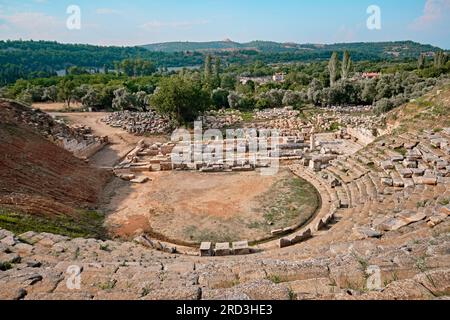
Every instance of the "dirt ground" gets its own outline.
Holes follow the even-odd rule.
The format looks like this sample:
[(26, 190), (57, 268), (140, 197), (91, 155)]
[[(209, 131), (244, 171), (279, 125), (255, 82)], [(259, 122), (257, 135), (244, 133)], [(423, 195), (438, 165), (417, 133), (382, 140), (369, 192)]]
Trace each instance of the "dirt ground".
[[(147, 174), (152, 181), (141, 185), (136, 185), (116, 179), (105, 188), (101, 209), (109, 215), (105, 223), (112, 235), (123, 238), (129, 238), (138, 233), (148, 232), (152, 237), (184, 245), (190, 245), (204, 241), (211, 241), (215, 242), (243, 240), (253, 241), (271, 237), (271, 230), (305, 223), (315, 214), (319, 201), (315, 189), (308, 183), (296, 177), (287, 170), (283, 169), (277, 175), (270, 177), (261, 176), (259, 172), (206, 174), (198, 172), (155, 172)], [(89, 160), (94, 167), (111, 167), (135, 147), (137, 142), (143, 138), (128, 133), (118, 128), (112, 128), (101, 121), (108, 113), (61, 113), (53, 112), (53, 116), (59, 117), (71, 124), (85, 125), (91, 127), (95, 135), (108, 136), (111, 143)], [(144, 138), (149, 142), (166, 142), (168, 137), (161, 136)]]
[(190, 244), (205, 241), (228, 241), (247, 240), (252, 241), (269, 237), (272, 229), (305, 223), (316, 212), (318, 197), (313, 187), (306, 182), (294, 176), (288, 170), (284, 169), (274, 176), (261, 176), (259, 172), (205, 174), (198, 172), (160, 172), (148, 174), (152, 181), (142, 185), (132, 185), (124, 184), (115, 189), (115, 194), (106, 209), (109, 213), (106, 223), (107, 227), (117, 236), (126, 238), (143, 231), (163, 240), (181, 244)]
[[(40, 109), (41, 111), (48, 112), (56, 112), (65, 111), (66, 107), (65, 103), (57, 102), (53, 103), (33, 103), (33, 108)], [(82, 104), (80, 103), (71, 103), (70, 109), (73, 110), (78, 110), (82, 109)]]

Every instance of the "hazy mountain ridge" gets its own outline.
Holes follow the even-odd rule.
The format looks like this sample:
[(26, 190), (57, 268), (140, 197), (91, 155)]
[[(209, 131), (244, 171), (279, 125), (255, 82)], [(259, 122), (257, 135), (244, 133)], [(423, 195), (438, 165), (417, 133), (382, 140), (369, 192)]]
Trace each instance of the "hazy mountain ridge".
[(141, 46), (149, 51), (166, 52), (207, 51), (213, 52), (222, 51), (245, 50), (253, 50), (265, 53), (273, 53), (303, 51), (340, 51), (345, 50), (369, 52), (381, 56), (393, 56), (404, 57), (417, 56), (418, 53), (429, 52), (435, 52), (442, 49), (434, 46), (410, 41), (380, 42), (363, 42), (347, 43), (325, 44), (309, 44), (287, 43), (281, 43), (270, 41), (253, 41), (246, 43), (240, 43), (226, 40), (224, 41), (196, 42), (168, 42), (145, 45)]

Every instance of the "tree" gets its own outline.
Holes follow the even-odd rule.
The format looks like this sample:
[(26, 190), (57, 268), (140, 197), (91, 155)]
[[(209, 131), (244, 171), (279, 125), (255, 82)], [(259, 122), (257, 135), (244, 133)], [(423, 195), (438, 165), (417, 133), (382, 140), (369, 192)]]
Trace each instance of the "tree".
[(218, 89), (213, 90), (211, 98), (213, 106), (217, 107), (218, 108), (227, 108), (229, 107), (228, 100), (229, 91), (225, 89), (220, 88), (216, 88)]
[(238, 93), (233, 91), (229, 93), (228, 98), (227, 96), (229, 106), (233, 109), (237, 109), (239, 105), (239, 101), (241, 97), (242, 96)]
[(222, 77), (220, 87), (224, 89), (231, 90), (235, 90), (237, 81), (236, 76), (235, 74), (229, 73), (225, 73)]
[(436, 69), (444, 68), (447, 62), (448, 58), (447, 54), (445, 52), (441, 51), (440, 51), (436, 53), (435, 52), (434, 61), (434, 65)]
[(283, 106), (292, 106), (297, 108), (302, 106), (306, 100), (306, 96), (302, 92), (287, 90), (284, 95), (282, 102)]
[(330, 84), (332, 87), (335, 83), (338, 77), (338, 69), (339, 59), (338, 54), (337, 52), (333, 52), (333, 53), (330, 60), (328, 65), (328, 69), (330, 77)]
[(42, 99), (45, 101), (50, 101), (55, 102), (57, 101), (58, 89), (55, 85), (52, 85), (52, 86), (44, 88), (43, 93)]
[(394, 108), (393, 104), (392, 103), (389, 99), (385, 98), (381, 99), (376, 103), (376, 113), (379, 114), (385, 113), (388, 112)]
[(341, 71), (341, 75), (342, 79), (348, 79), (352, 67), (352, 63), (349, 52), (347, 51), (344, 52), (344, 53)]
[(425, 54), (421, 53), (418, 59), (418, 69), (420, 70), (425, 68), (426, 61), (426, 57)]
[(219, 87), (221, 84), (221, 59), (218, 57), (217, 56), (215, 60), (214, 77), (214, 84), (215, 88)]
[(74, 96), (76, 85), (74, 81), (69, 79), (70, 78), (65, 78), (59, 82), (58, 87), (58, 94), (62, 101), (63, 100), (68, 109), (69, 107), (70, 109), (70, 104)]
[(213, 69), (212, 64), (212, 56), (208, 54), (206, 57), (205, 62), (204, 78), (206, 87), (208, 87), (210, 90), (212, 86)]
[(94, 88), (90, 87), (86, 93), (81, 99), (81, 104), (82, 102), (83, 107), (95, 109), (101, 103), (99, 94), (98, 93)]
[(141, 112), (148, 110), (150, 103), (149, 95), (144, 91), (140, 91), (134, 94), (135, 108), (135, 109)]
[(269, 107), (276, 108), (282, 107), (283, 103), (283, 99), (286, 91), (281, 89), (272, 89), (267, 92), (261, 93), (259, 97), (258, 98), (260, 99), (267, 100)]
[(151, 103), (158, 112), (167, 116), (181, 124), (185, 124), (196, 119), (200, 112), (202, 112), (210, 106), (210, 95), (202, 87), (200, 82), (195, 81), (179, 76), (174, 76), (172, 77), (163, 79), (160, 83), (159, 88), (151, 97)]
[(308, 94), (308, 100), (312, 102), (312, 103), (316, 105), (320, 104), (321, 100), (321, 92), (323, 88), (322, 84), (318, 79), (314, 78), (309, 86), (307, 96)]
[(113, 110), (121, 111), (126, 110), (134, 109), (134, 106), (135, 102), (134, 97), (126, 88), (122, 87), (114, 91), (114, 98), (112, 102), (112, 106)]
[(361, 98), (363, 102), (369, 105), (373, 104), (374, 101), (377, 94), (377, 84), (376, 79), (370, 79), (372, 80), (367, 80), (364, 82), (364, 86), (361, 94)]

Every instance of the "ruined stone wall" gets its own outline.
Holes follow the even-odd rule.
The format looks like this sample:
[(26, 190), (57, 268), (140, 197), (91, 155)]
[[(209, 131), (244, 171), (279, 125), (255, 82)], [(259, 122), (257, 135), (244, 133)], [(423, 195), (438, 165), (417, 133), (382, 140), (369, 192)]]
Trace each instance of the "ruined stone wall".
[(350, 127), (347, 127), (347, 134), (354, 138), (359, 139), (357, 140), (365, 145), (367, 145), (373, 142), (376, 138), (373, 134), (371, 130), (364, 128), (358, 127), (354, 128)]

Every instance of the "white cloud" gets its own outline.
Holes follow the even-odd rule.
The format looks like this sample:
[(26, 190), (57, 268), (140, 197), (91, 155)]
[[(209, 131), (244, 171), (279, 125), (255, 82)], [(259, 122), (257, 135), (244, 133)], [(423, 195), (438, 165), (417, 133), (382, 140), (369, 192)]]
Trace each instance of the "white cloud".
[(154, 21), (150, 21), (145, 23), (140, 26), (143, 29), (147, 31), (155, 31), (159, 30), (163, 28), (178, 29), (188, 29), (194, 26), (204, 25), (209, 24), (209, 21), (203, 20), (199, 20), (197, 21), (186, 21), (170, 22)]
[(120, 11), (115, 9), (109, 8), (97, 8), (96, 11), (97, 14), (102, 15), (108, 15), (119, 14), (120, 12)]
[(39, 12), (18, 12), (20, 13), (6, 14), (0, 14), (0, 28), (3, 34), (2, 38), (16, 39), (20, 38), (25, 39), (54, 40), (56, 39), (63, 40), (62, 36), (67, 33), (66, 25), (64, 20)]
[(51, 30), (51, 28), (64, 27), (63, 23), (55, 17), (47, 15), (43, 13), (37, 12), (22, 12), (9, 15), (0, 15), (0, 19), (4, 20), (6, 23), (8, 25), (19, 30), (34, 32), (47, 31)]
[(418, 29), (418, 30), (422, 29), (427, 28), (441, 21), (449, 16), (450, 8), (450, 0), (426, 0), (424, 10), (422, 16), (415, 20), (411, 26), (414, 29)]

